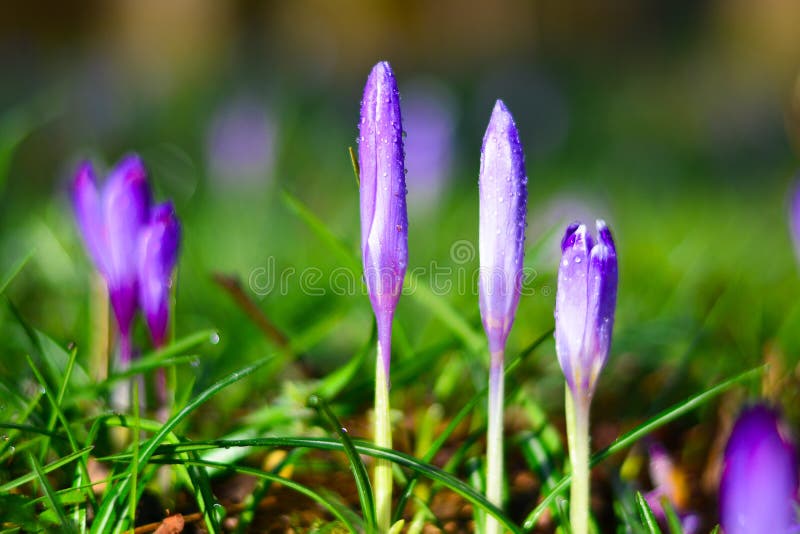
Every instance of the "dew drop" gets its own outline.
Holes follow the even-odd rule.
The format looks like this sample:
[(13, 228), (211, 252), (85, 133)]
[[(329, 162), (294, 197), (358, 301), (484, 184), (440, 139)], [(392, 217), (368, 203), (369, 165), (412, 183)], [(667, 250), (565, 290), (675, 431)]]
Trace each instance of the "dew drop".
[(209, 338), (209, 342), (213, 345), (215, 345), (219, 343), (220, 339), (219, 332), (215, 332), (211, 334)]

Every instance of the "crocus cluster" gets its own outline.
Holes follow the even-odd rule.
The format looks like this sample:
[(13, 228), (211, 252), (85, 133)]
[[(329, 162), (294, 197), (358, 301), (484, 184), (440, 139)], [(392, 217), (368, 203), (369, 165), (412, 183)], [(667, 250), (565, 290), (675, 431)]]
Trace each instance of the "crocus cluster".
[(783, 534), (800, 531), (796, 508), (798, 504), (798, 460), (795, 447), (775, 410), (764, 405), (758, 404), (744, 410), (737, 419), (726, 446), (719, 493), (720, 523), (725, 534)]
[(97, 269), (105, 279), (119, 331), (121, 365), (127, 367), (132, 356), (130, 335), (137, 310), (142, 310), (155, 346), (162, 346), (166, 340), (169, 320), (169, 295), (180, 239), (180, 228), (173, 206), (169, 202), (154, 206), (144, 164), (137, 155), (129, 155), (121, 160), (112, 170), (105, 184), (98, 190), (96, 175), (90, 162), (80, 164), (73, 183), (73, 202), (78, 224), (89, 254)]
[(603, 220), (598, 220), (596, 224), (598, 239), (596, 243), (584, 224), (574, 223), (569, 226), (562, 241), (562, 258), (558, 274), (558, 286), (555, 311), (556, 325), (555, 333), (557, 356), (568, 385), (574, 396), (590, 399), (594, 392), (598, 376), (607, 361), (610, 348), (616, 303), (618, 277), (616, 251), (610, 231)]

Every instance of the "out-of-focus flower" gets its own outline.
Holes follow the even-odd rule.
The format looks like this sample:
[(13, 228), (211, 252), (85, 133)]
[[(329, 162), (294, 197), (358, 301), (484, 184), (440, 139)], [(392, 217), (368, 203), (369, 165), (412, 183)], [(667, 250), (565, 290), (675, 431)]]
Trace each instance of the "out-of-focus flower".
[(276, 123), (265, 106), (256, 99), (248, 96), (240, 96), (224, 104), (213, 117), (209, 126), (207, 137), (207, 154), (209, 169), (213, 180), (220, 185), (226, 187), (245, 187), (261, 184), (272, 172), (274, 164), (276, 148)]
[(480, 208), (479, 233), (480, 267), (479, 276), (479, 298), (482, 321), (489, 341), (490, 352), (495, 353), (503, 350), (515, 316), (521, 290), (526, 220), (527, 192), (527, 179), (524, 163), (524, 156), (517, 129), (510, 113), (502, 101), (497, 100), (483, 141), (479, 183)]
[(361, 118), (359, 128), (360, 206), (362, 238), (361, 242), (366, 283), (379, 330), (391, 330), (391, 322), (401, 291), (407, 264), (407, 245), (408, 225), (406, 203), (406, 193), (400, 98), (395, 78), (388, 62), (380, 62), (372, 70), (367, 81), (361, 106)]
[(725, 449), (719, 495), (720, 511), (720, 523), (725, 534), (784, 534), (798, 531), (796, 508), (798, 501), (798, 464), (796, 450), (776, 411), (764, 405), (756, 405), (744, 410), (737, 419)]
[(138, 261), (139, 291), (140, 302), (154, 345), (158, 347), (163, 346), (167, 339), (169, 319), (169, 305), (173, 271), (177, 262), (180, 239), (180, 226), (172, 204), (168, 202), (157, 206), (152, 211), (150, 221), (143, 229), (140, 237)]
[(688, 484), (684, 473), (674, 463), (672, 459), (660, 444), (654, 442), (649, 445), (650, 467), (650, 478), (655, 488), (646, 494), (645, 498), (654, 514), (660, 523), (666, 524), (666, 515), (661, 499), (666, 499), (678, 515), (684, 534), (693, 534), (699, 531), (699, 517), (687, 509), (688, 501)]
[(129, 155), (118, 163), (111, 172), (109, 178), (100, 192), (97, 188), (95, 175), (90, 162), (85, 162), (80, 165), (74, 181), (72, 194), (78, 225), (95, 266), (106, 280), (113, 309), (122, 337), (128, 339), (138, 303), (138, 285), (137, 258), (140, 233), (150, 218), (151, 195), (144, 166), (138, 155)]
[(403, 90), (403, 121), (407, 135), (405, 139), (408, 194), (411, 200), (412, 209), (429, 208), (436, 206), (451, 176), (455, 139), (455, 112), (453, 98), (449, 91), (443, 86), (428, 82), (416, 82)]
[(591, 398), (594, 392), (598, 375), (604, 366), (609, 354), (616, 302), (618, 276), (615, 246), (610, 232), (604, 221), (597, 220), (598, 243), (594, 242), (585, 225), (575, 223), (569, 226), (562, 241), (562, 260), (559, 269), (555, 316), (555, 333), (557, 353), (560, 365), (573, 394)]
[(791, 232), (794, 242), (795, 252), (800, 262), (800, 181), (794, 185), (791, 197), (789, 219)]

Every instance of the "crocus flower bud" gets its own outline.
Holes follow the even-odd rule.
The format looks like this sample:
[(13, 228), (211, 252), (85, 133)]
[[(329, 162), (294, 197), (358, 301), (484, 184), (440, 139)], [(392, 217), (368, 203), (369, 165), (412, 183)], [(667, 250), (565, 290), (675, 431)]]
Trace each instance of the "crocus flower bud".
[(148, 221), (151, 202), (151, 195), (144, 166), (138, 155), (131, 155), (126, 157), (112, 170), (105, 186), (98, 193), (95, 175), (90, 163), (86, 162), (80, 165), (73, 184), (73, 202), (79, 227), (90, 255), (96, 267), (106, 280), (112, 305), (120, 331), (126, 338), (130, 331), (137, 307), (138, 300), (137, 251), (140, 231)]
[(744, 410), (736, 422), (726, 446), (719, 494), (720, 512), (720, 523), (725, 534), (783, 534), (799, 531), (796, 512), (798, 489), (798, 462), (795, 448), (780, 420), (776, 411), (763, 405), (757, 405)]
[(516, 126), (510, 113), (502, 101), (498, 100), (495, 105), (483, 140), (479, 180), (480, 211), (479, 220), (479, 249), (480, 253), (479, 298), (482, 321), (489, 341), (490, 352), (495, 353), (503, 350), (515, 316), (521, 289), (526, 220), (527, 182), (523, 152)]
[(366, 284), (380, 330), (390, 330), (392, 317), (401, 292), (407, 264), (407, 240), (408, 222), (407, 218), (403, 139), (399, 93), (394, 75), (388, 62), (379, 62), (372, 70), (367, 80), (361, 105), (361, 115), (359, 127), (360, 205), (362, 238), (361, 242)]
[(560, 365), (573, 395), (578, 394), (588, 399), (593, 395), (598, 375), (604, 366), (609, 354), (616, 302), (618, 276), (615, 246), (610, 232), (604, 221), (597, 221), (598, 243), (594, 241), (583, 224), (573, 224), (568, 227), (562, 242), (562, 260), (559, 269), (555, 316), (555, 327), (556, 348)]
[(180, 238), (180, 226), (171, 201), (157, 206), (152, 210), (150, 222), (144, 227), (140, 236), (138, 261), (139, 291), (139, 299), (154, 345), (161, 346), (166, 342), (168, 329), (170, 290), (172, 283), (172, 275), (177, 261)]

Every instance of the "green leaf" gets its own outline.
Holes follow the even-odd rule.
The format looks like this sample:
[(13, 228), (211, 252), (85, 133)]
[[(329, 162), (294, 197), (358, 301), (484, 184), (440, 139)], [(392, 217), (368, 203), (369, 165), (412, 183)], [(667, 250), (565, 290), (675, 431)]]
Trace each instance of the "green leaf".
[(635, 499), (640, 516), (641, 519), (649, 534), (662, 534), (656, 519), (649, 505), (640, 492), (636, 492)]
[[(380, 448), (362, 440), (353, 440), (353, 444), (357, 452), (380, 459), (385, 459), (422, 475), (449, 488), (474, 505), (481, 507), (503, 524), (505, 528), (515, 534), (524, 532), (497, 507), (488, 501), (484, 496), (462, 481), (438, 467), (421, 462), (412, 456), (394, 450)], [(344, 446), (340, 441), (328, 438), (282, 437), (258, 438), (242, 440), (221, 440), (199, 441), (159, 446), (155, 454), (164, 455), (171, 455), (179, 452), (198, 451), (230, 447), (241, 447), (290, 448), (303, 447), (344, 452)], [(105, 458), (105, 460), (128, 461), (130, 454), (120, 454)]]
[(33, 454), (28, 456), (33, 470), (36, 477), (43, 490), (50, 509), (55, 513), (58, 524), (62, 528), (64, 532), (72, 533), (76, 532), (74, 526), (68, 519), (64, 510), (47, 478), (45, 473)]
[[(92, 447), (87, 447), (52, 462), (40, 468), (45, 475), (86, 455), (94, 448)], [(36, 473), (31, 472), (0, 485), (0, 494), (9, 492), (13, 489), (35, 480), (38, 477)]]
[(378, 532), (374, 498), (373, 492), (365, 466), (352, 441), (344, 428), (322, 398), (317, 395), (312, 395), (308, 400), (308, 406), (316, 410), (321, 417), (329, 424), (341, 440), (343, 448), (349, 460), (353, 472), (366, 527), (368, 533)]
[[(262, 359), (250, 366), (229, 375), (211, 386), (199, 394), (159, 428), (155, 435), (146, 442), (140, 451), (140, 463), (146, 463), (161, 444), (178, 424), (182, 422), (185, 418), (222, 389), (246, 377), (273, 359), (272, 355)], [(125, 526), (127, 511), (127, 503), (124, 498), (130, 490), (131, 481), (129, 476), (116, 485), (107, 493), (93, 522), (91, 532), (95, 533), (116, 532)], [(130, 467), (127, 472), (130, 476)]]
[[(590, 465), (594, 466), (613, 454), (631, 445), (654, 430), (697, 408), (739, 383), (756, 377), (764, 371), (764, 365), (741, 373), (701, 393), (695, 395), (662, 411), (654, 417), (619, 437), (610, 445), (592, 456)], [(542, 513), (549, 507), (554, 499), (569, 487), (571, 478), (568, 474), (560, 480), (553, 489), (528, 515), (523, 524), (523, 531), (527, 532), (533, 529)]]

